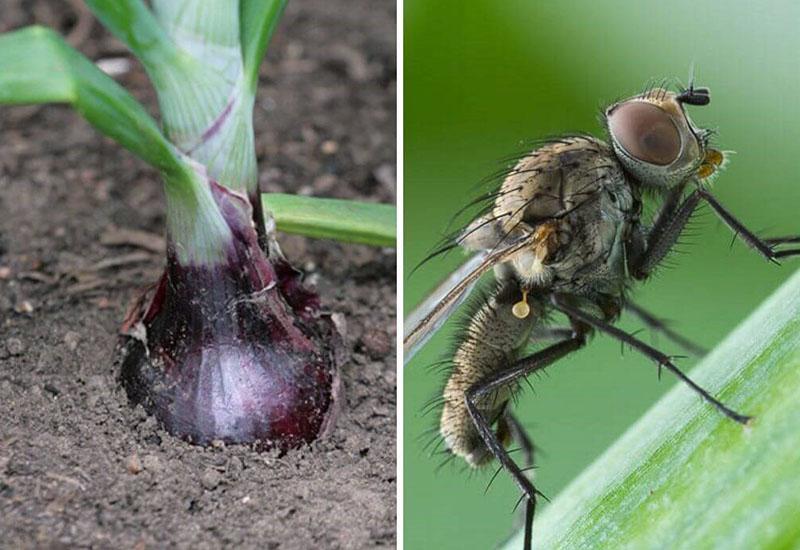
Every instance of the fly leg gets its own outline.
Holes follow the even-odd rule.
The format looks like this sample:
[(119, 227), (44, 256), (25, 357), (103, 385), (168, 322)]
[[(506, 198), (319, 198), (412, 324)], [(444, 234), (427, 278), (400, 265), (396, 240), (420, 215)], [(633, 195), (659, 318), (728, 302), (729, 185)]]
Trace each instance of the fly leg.
[(684, 187), (680, 187), (670, 194), (656, 217), (654, 223), (647, 233), (644, 249), (641, 253), (630, 257), (628, 268), (633, 277), (640, 280), (647, 278), (670, 251), (683, 231), (701, 199), (698, 191), (693, 192), (684, 201), (679, 202)]
[(665, 337), (674, 342), (690, 353), (697, 356), (704, 356), (708, 351), (670, 328), (664, 321), (632, 302), (628, 301), (624, 307), (642, 321), (648, 327), (656, 332), (664, 334)]
[(683, 202), (679, 202), (683, 187), (676, 189), (668, 196), (647, 235), (644, 252), (632, 256), (629, 265), (629, 270), (633, 277), (640, 280), (647, 278), (667, 254), (678, 239), (700, 201), (703, 200), (708, 203), (718, 216), (749, 246), (754, 249), (767, 259), (776, 263), (779, 258), (800, 255), (800, 248), (776, 250), (778, 245), (800, 243), (800, 237), (796, 236), (771, 239), (761, 239), (736, 218), (706, 189), (699, 188), (692, 192)]
[(519, 447), (522, 454), (526, 472), (534, 466), (534, 456), (535, 448), (532, 441), (524, 428), (517, 418), (510, 412), (506, 412), (505, 417), (510, 434), (513, 440)]
[[(527, 433), (525, 429), (516, 417), (512, 413), (507, 411), (505, 415), (505, 421), (512, 439), (519, 447), (522, 454), (524, 467), (523, 472), (528, 472), (534, 467), (534, 456), (535, 448), (532, 441)], [(532, 516), (533, 508), (526, 503), (525, 513), (518, 518), (522, 523), (515, 522), (514, 529), (516, 532), (520, 527), (528, 526), (528, 521), (532, 522)], [(532, 514), (529, 521), (528, 514)]]
[[(792, 244), (800, 244), (800, 236), (784, 236), (782, 237), (768, 238), (763, 241), (773, 248), (781, 245)], [(786, 249), (776, 251), (779, 257), (792, 256), (800, 254), (800, 249), (796, 249), (784, 250)]]
[(751, 418), (734, 411), (723, 404), (694, 382), (686, 375), (672, 362), (670, 357), (656, 349), (606, 321), (589, 314), (569, 304), (568, 300), (563, 295), (553, 294), (551, 298), (551, 302), (555, 308), (564, 313), (572, 319), (579, 321), (609, 335), (614, 338), (628, 345), (656, 362), (659, 370), (663, 367), (670, 371), (697, 393), (726, 416), (739, 423), (746, 424)]
[(517, 361), (507, 368), (491, 373), (468, 389), (465, 396), (466, 407), (474, 424), (484, 443), (501, 465), (512, 477), (527, 499), (524, 540), (524, 550), (531, 550), (532, 524), (537, 496), (541, 495), (519, 466), (513, 461), (493, 430), (491, 425), (481, 410), (481, 400), (491, 399), (493, 393), (500, 388), (505, 387), (538, 370), (542, 369), (583, 346), (585, 342), (585, 331), (575, 332), (571, 338), (552, 345), (538, 352)]
[(786, 236), (782, 237), (764, 239), (766, 243), (771, 245), (792, 244), (800, 244), (800, 236)]
[(749, 230), (746, 226), (735, 217), (708, 191), (702, 188), (698, 188), (694, 193), (698, 194), (708, 203), (723, 222), (740, 238), (750, 247), (754, 249), (768, 260), (777, 263), (778, 258), (795, 256), (800, 255), (800, 248), (795, 248), (783, 250), (776, 250), (776, 245), (794, 243), (800, 242), (800, 238), (796, 237), (788, 237), (773, 239), (762, 239)]

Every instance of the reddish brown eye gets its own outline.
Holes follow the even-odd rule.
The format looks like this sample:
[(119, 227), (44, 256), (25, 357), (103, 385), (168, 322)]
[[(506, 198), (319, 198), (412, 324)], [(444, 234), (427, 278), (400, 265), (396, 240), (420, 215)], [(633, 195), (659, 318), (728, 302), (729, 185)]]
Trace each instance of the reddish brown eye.
[(613, 110), (608, 119), (610, 131), (617, 143), (622, 146), (629, 155), (643, 162), (658, 165), (668, 165), (677, 159), (681, 148), (681, 140), (677, 129), (667, 113), (655, 105), (643, 102), (631, 102), (622, 105)]

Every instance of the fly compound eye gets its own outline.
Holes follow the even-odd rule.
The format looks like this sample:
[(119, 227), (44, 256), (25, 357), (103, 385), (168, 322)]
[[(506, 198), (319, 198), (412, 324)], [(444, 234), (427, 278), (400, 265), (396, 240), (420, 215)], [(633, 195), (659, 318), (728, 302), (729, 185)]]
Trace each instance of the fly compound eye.
[(609, 114), (608, 121), (610, 131), (614, 139), (625, 151), (630, 156), (642, 162), (663, 166), (671, 164), (678, 158), (681, 148), (681, 139), (677, 128), (668, 114), (660, 108), (649, 103), (636, 101), (620, 105)]

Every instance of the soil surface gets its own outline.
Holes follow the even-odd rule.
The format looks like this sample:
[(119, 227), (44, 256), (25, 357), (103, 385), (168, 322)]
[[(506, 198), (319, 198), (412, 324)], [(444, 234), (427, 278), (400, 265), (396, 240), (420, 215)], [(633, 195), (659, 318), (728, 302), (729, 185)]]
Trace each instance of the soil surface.
[[(342, 370), (346, 398), (336, 429), (330, 438), (282, 456), (238, 447), (197, 448), (171, 437), (138, 407), (132, 409), (119, 385), (113, 359), (118, 330), (128, 302), (157, 278), (164, 261), (160, 238), (164, 224), (163, 196), (157, 173), (98, 133), (65, 106), (0, 108), (0, 546), (12, 548), (369, 548), (395, 545), (395, 404), (395, 252), (287, 236), (281, 241), (288, 258), (308, 273), (328, 308), (345, 314), (352, 358)], [(256, 137), (262, 189), (387, 202), (395, 199), (395, 5), (391, 0), (292, 0), (275, 36), (264, 68), (256, 112)], [(55, 27), (94, 60), (127, 55), (123, 47), (83, 14), (78, 1), (3, 0), (0, 32), (37, 21)], [(139, 65), (133, 60), (129, 70), (116, 78), (155, 113), (155, 98)]]

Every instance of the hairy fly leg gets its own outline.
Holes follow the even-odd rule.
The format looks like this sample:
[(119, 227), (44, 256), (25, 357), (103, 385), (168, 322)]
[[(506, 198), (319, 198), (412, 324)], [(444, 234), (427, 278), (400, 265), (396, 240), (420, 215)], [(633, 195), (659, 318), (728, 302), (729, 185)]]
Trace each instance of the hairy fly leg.
[(706, 201), (725, 224), (740, 238), (749, 246), (757, 251), (768, 260), (777, 263), (778, 258), (795, 256), (800, 255), (800, 248), (796, 248), (785, 250), (776, 250), (776, 246), (783, 244), (794, 243), (800, 240), (796, 237), (789, 237), (773, 239), (762, 239), (749, 229), (724, 207), (710, 192), (700, 187), (695, 193), (699, 194), (702, 199)]
[(680, 346), (690, 353), (697, 356), (702, 356), (706, 354), (706, 350), (694, 342), (671, 329), (664, 321), (633, 302), (627, 301), (624, 307), (642, 321), (647, 327), (656, 332), (662, 334), (667, 338)]
[(583, 346), (586, 340), (584, 333), (578, 333), (571, 338), (552, 345), (538, 352), (517, 361), (507, 368), (491, 373), (474, 385), (466, 392), (465, 401), (468, 412), (482, 440), (492, 454), (512, 477), (526, 498), (526, 519), (524, 543), (525, 550), (531, 549), (532, 531), (532, 522), (535, 510), (537, 496), (541, 494), (509, 454), (494, 432), (490, 423), (481, 410), (482, 399), (490, 399), (496, 390), (510, 386), (524, 377), (551, 364)]
[(631, 255), (628, 268), (633, 277), (640, 280), (647, 278), (666, 256), (675, 244), (682, 233), (700, 201), (701, 197), (698, 191), (693, 192), (683, 201), (679, 202), (683, 187), (672, 192), (668, 197), (658, 214), (653, 225), (648, 231), (644, 250), (640, 254)]
[(693, 381), (674, 364), (669, 356), (604, 320), (587, 313), (576, 307), (570, 305), (567, 299), (561, 295), (553, 294), (550, 301), (554, 307), (572, 319), (582, 322), (601, 332), (605, 333), (637, 350), (657, 363), (659, 370), (663, 367), (670, 371), (697, 393), (726, 416), (739, 423), (746, 424), (751, 418), (731, 409), (712, 396), (708, 392)]
[[(524, 427), (516, 416), (508, 410), (505, 415), (505, 420), (512, 439), (519, 447), (522, 455), (524, 467), (522, 472), (526, 473), (532, 471), (534, 467), (534, 459), (535, 447), (530, 437)], [(525, 528), (532, 523), (533, 517), (534, 505), (530, 502), (526, 502), (524, 514), (519, 518), (523, 523), (516, 523), (514, 529), (517, 530), (521, 527)]]
[(794, 236), (769, 239), (761, 239), (734, 216), (707, 190), (703, 188), (696, 189), (682, 202), (678, 201), (683, 191), (682, 185), (669, 194), (647, 234), (645, 249), (639, 254), (632, 255), (629, 269), (634, 278), (641, 280), (647, 278), (668, 253), (677, 241), (700, 201), (704, 200), (731, 230), (749, 246), (771, 261), (776, 262), (779, 258), (800, 255), (800, 247), (784, 250), (775, 250), (778, 245), (800, 243), (800, 237)]

